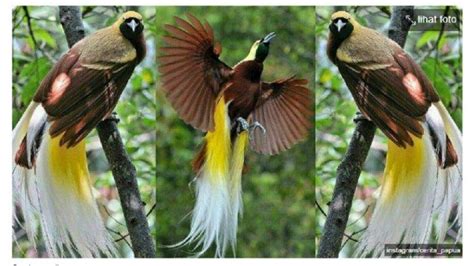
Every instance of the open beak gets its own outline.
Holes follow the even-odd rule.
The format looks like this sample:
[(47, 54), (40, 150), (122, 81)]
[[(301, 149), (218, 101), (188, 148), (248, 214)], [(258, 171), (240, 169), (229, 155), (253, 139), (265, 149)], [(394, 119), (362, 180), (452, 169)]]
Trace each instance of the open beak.
[(126, 24), (131, 28), (134, 33), (136, 28), (139, 24), (134, 20), (136, 19), (132, 19), (129, 23)]
[(268, 44), (266, 43), (270, 43), (271, 40), (276, 36), (275, 32), (272, 32), (270, 33), (264, 37), (262, 42)]
[(342, 28), (347, 24), (340, 19), (338, 19), (336, 23), (333, 24), (337, 27), (338, 32), (340, 32)]

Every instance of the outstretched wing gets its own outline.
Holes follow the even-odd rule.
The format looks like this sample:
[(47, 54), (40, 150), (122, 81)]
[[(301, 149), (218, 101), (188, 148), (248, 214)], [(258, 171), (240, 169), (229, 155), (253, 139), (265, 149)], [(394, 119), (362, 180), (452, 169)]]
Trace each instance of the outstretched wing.
[(221, 89), (221, 87), (229, 78), (233, 70), (218, 59), (221, 49), (219, 44), (214, 42), (214, 34), (212, 29), (208, 23), (203, 24), (193, 16), (188, 14), (189, 22), (176, 17), (176, 24), (179, 26), (167, 25), (164, 26), (169, 35), (162, 37), (168, 45), (160, 48), (164, 55), (159, 57), (162, 86), (167, 98), (183, 120), (194, 127), (206, 131), (210, 131), (214, 129), (213, 115), (216, 103), (216, 99)]
[(400, 146), (413, 145), (413, 141), (410, 134), (420, 137), (423, 133), (423, 128), (420, 122), (424, 120), (424, 116), (432, 102), (438, 101), (439, 99), (430, 82), (415, 61), (410, 57), (401, 48), (395, 50), (390, 61), (385, 64), (373, 64), (370, 62), (360, 63), (349, 63), (341, 61), (337, 62), (340, 72), (347, 84), (361, 112), (376, 124), (384, 133), (388, 137), (395, 143)]
[(52, 138), (64, 133), (60, 141), (61, 146), (65, 144), (69, 147), (74, 146), (87, 136), (90, 131), (102, 120), (108, 116), (114, 108), (128, 80), (133, 72), (135, 66), (134, 62), (115, 64), (103, 63), (83, 62), (80, 54), (82, 42), (76, 45), (64, 55), (60, 59), (42, 82), (34, 97), (34, 101), (42, 103), (51, 124), (49, 132)]
[(308, 81), (304, 79), (297, 79), (292, 77), (287, 79), (278, 80), (271, 83), (261, 82), (262, 94), (258, 100), (256, 109), (252, 112), (251, 116), (254, 122), (259, 122), (266, 130), (265, 134), (260, 130), (256, 130), (251, 143), (252, 149), (259, 153), (273, 155), (288, 149), (292, 146), (306, 137), (308, 133), (311, 123), (310, 117), (313, 113), (312, 107), (313, 99), (311, 92), (306, 86)]

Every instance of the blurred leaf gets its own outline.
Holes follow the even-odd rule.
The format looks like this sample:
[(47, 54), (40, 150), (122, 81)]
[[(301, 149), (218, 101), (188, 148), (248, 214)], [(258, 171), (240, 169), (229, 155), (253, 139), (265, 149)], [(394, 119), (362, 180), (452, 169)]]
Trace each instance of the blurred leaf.
[(142, 72), (142, 77), (144, 82), (148, 84), (152, 84), (155, 81), (153, 73), (151, 69), (149, 68), (145, 68)]
[(425, 72), (429, 78), (432, 82), (435, 88), (445, 104), (451, 102), (451, 94), (450, 89), (446, 81), (446, 77), (452, 77), (452, 73), (450, 68), (448, 65), (438, 61), (434, 58), (429, 58), (422, 63), (422, 67)]
[(439, 33), (440, 32), (434, 31), (426, 31), (428, 32), (424, 32), (422, 36), (418, 40), (416, 43), (416, 47), (419, 48), (423, 47), (424, 46), (428, 43), (437, 40)]
[(44, 29), (39, 28), (34, 30), (35, 37), (38, 41), (42, 41), (49, 45), (51, 48), (55, 49), (57, 46), (56, 41), (50, 33)]
[(23, 86), (23, 90), (21, 96), (22, 102), (26, 105), (29, 103), (32, 97), (42, 80), (48, 72), (51, 67), (51, 64), (48, 59), (44, 57), (41, 57), (36, 60), (34, 60), (26, 65), (21, 71), (19, 77), (27, 82)]

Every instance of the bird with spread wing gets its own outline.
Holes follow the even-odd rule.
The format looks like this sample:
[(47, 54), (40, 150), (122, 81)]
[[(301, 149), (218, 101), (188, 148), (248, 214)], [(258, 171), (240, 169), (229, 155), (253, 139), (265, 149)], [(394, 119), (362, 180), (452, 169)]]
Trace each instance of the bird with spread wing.
[(189, 234), (178, 246), (195, 242), (203, 248), (197, 255), (203, 254), (214, 243), (216, 247), (216, 256), (223, 257), (229, 244), (235, 254), (238, 217), (242, 212), (241, 179), (244, 163), (245, 152), (249, 143), (251, 148), (258, 153), (272, 155), (285, 151), (306, 137), (311, 126), (312, 105), (313, 99), (306, 80), (293, 77), (267, 82), (261, 80), (265, 60), (268, 56), (272, 39), (277, 35), (273, 32), (258, 40), (253, 44), (247, 57), (231, 67), (220, 60), (221, 46), (215, 39), (214, 32), (208, 23), (202, 23), (189, 13), (186, 20), (176, 17), (176, 25), (164, 25), (168, 34), (162, 38), (167, 45), (161, 47), (162, 54), (159, 58), (159, 70), (161, 74), (162, 88), (168, 100), (183, 120), (195, 128), (206, 132), (203, 144), (193, 163), (193, 168), (196, 173), (196, 200)]

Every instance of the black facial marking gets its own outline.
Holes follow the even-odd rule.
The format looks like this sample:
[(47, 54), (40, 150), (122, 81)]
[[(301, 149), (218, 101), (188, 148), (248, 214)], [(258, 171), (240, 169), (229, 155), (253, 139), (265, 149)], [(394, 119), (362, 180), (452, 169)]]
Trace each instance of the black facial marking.
[[(330, 30), (336, 39), (336, 40), (341, 41), (347, 38), (352, 32), (354, 28), (352, 24), (348, 19), (344, 18), (337, 18), (332, 21), (332, 22), (329, 27)], [(338, 31), (337, 24), (340, 21), (346, 24)]]
[[(136, 18), (127, 18), (127, 19), (123, 21), (120, 25), (120, 30), (121, 32), (127, 39), (132, 40), (137, 39), (140, 35), (142, 32), (144, 27), (140, 20), (139, 20)], [(132, 22), (132, 19), (137, 25), (134, 32), (131, 27), (128, 24)]]

